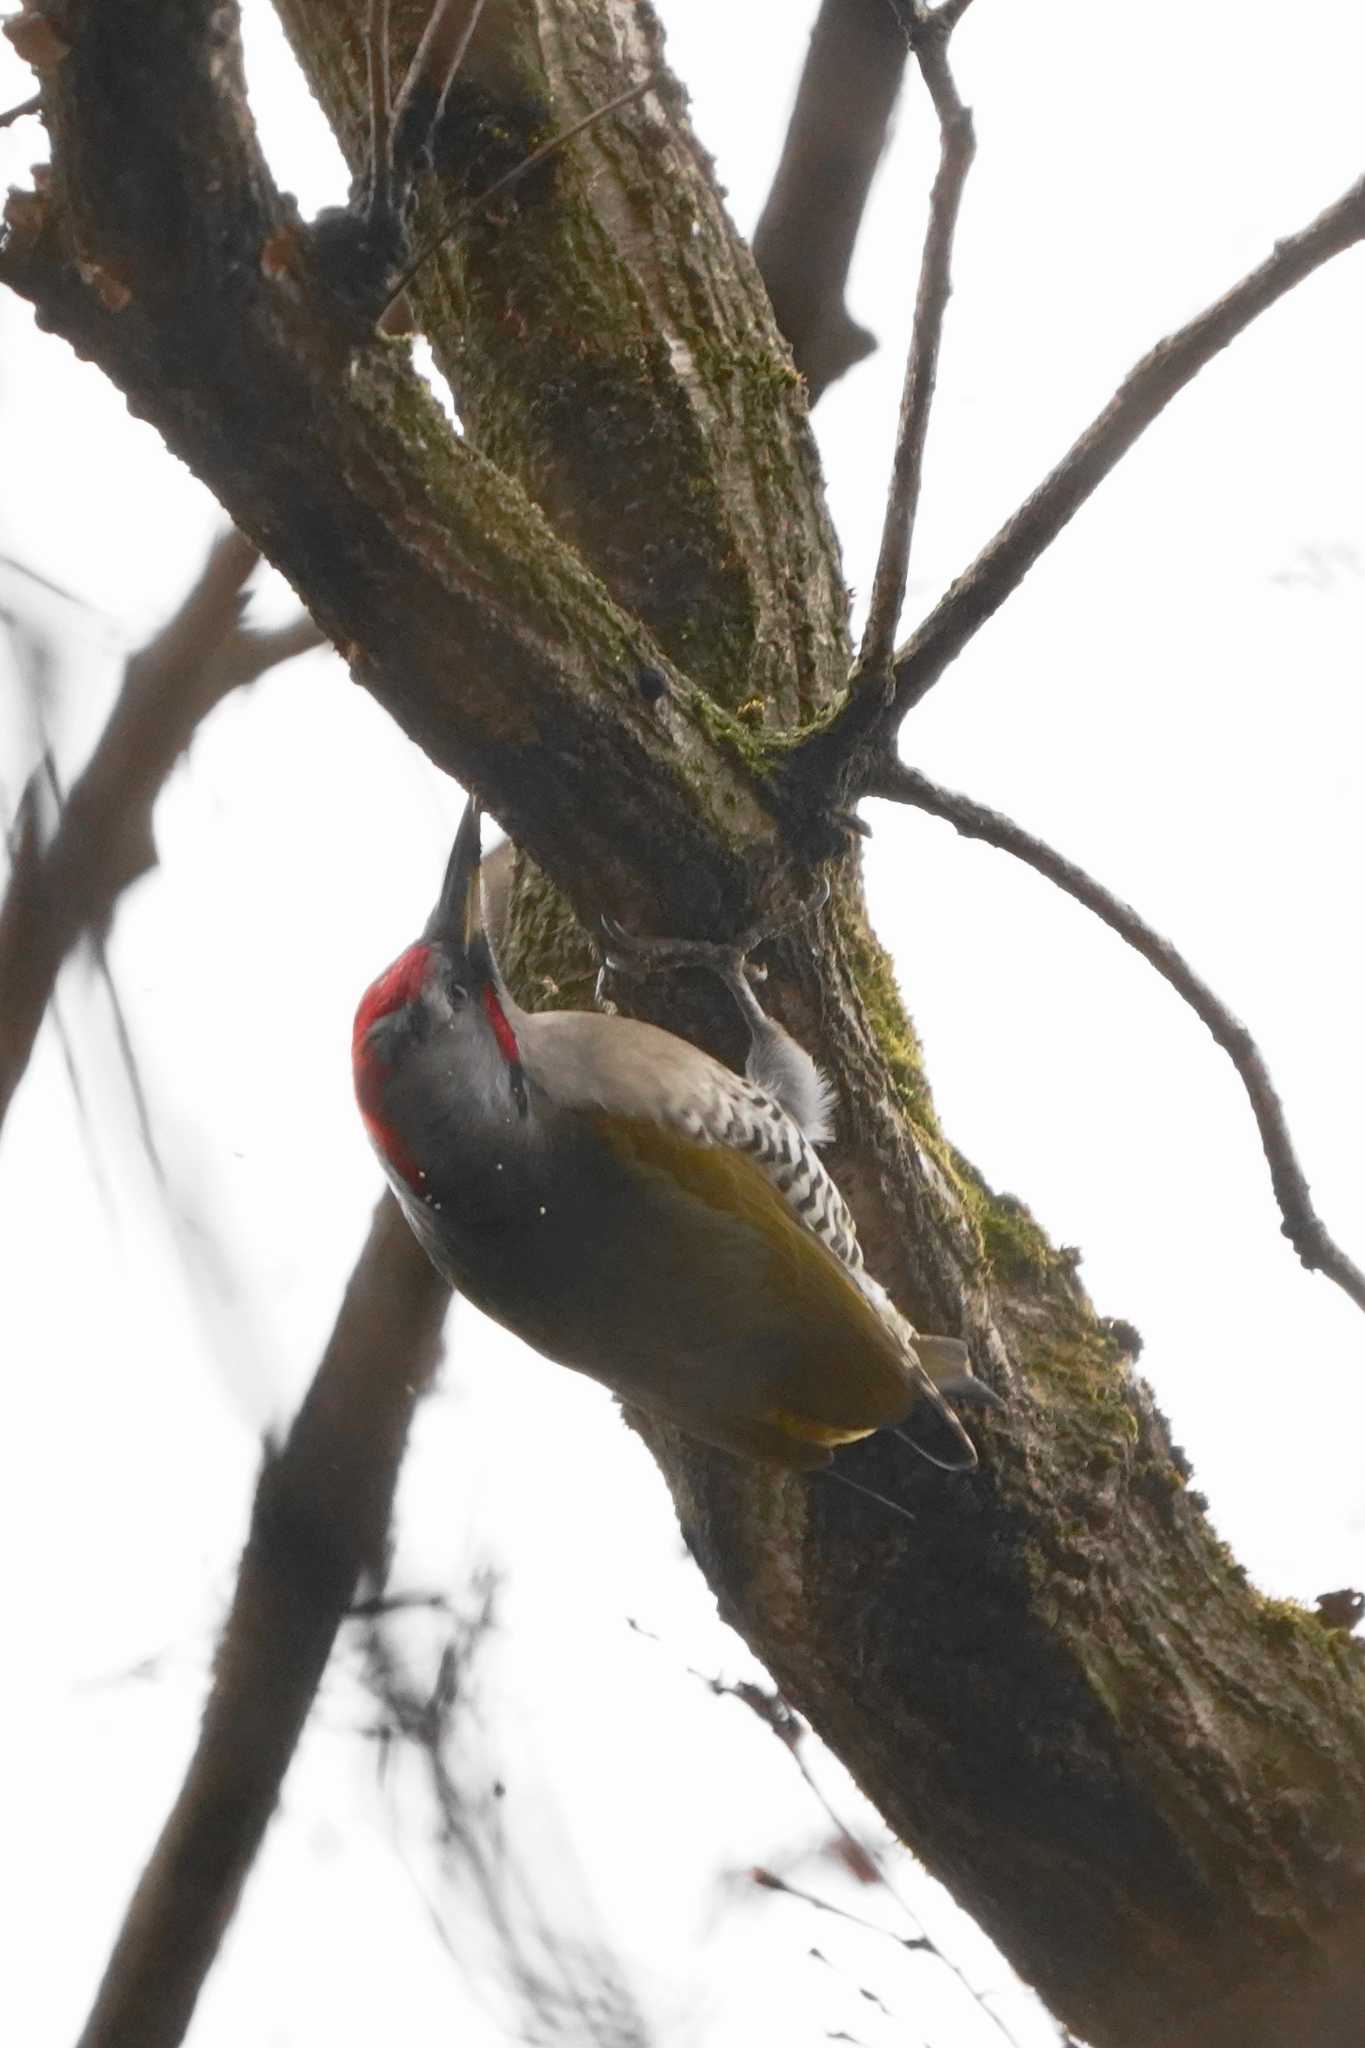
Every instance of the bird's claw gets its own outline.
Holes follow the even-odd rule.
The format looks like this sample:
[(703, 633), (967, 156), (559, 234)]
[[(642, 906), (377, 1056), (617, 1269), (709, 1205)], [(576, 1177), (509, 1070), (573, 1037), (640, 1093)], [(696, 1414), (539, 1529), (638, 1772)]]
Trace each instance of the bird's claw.
[(766, 978), (766, 969), (750, 960), (757, 948), (818, 913), (829, 899), (829, 881), (822, 875), (795, 915), (780, 913), (755, 921), (733, 941), (722, 941), (646, 936), (634, 933), (605, 913), (599, 921), (605, 944), (602, 950), (603, 967), (609, 971), (645, 974), (661, 969), (692, 965), (706, 967), (727, 980), (746, 973), (761, 981)]
[(606, 944), (601, 953), (606, 970), (643, 975), (671, 967), (697, 965), (725, 975), (743, 970), (747, 950), (743, 941), (733, 943), (644, 936), (630, 932), (616, 920), (604, 915), (600, 922)]

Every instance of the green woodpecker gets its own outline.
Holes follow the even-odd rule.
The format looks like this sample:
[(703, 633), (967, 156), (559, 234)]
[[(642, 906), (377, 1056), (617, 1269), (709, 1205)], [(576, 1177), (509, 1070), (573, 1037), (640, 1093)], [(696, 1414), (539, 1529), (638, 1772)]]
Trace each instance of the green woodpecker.
[(963, 1343), (917, 1335), (865, 1269), (851, 1214), (813, 1147), (828, 1135), (828, 1090), (809, 1056), (763, 1013), (746, 982), (736, 986), (754, 1039), (748, 1074), (741, 1077), (689, 1042), (646, 1023), (585, 1012), (526, 1013), (511, 997), (501, 977), (481, 912), (479, 811), (472, 800), (464, 813), (437, 908), (422, 935), (367, 990), (355, 1019), (353, 1046), (356, 1091), (367, 1130), (414, 1232), (438, 1270), (479, 1308), (541, 1352), (722, 1450), (796, 1469), (826, 1466), (836, 1448), (903, 1421), (921, 1399), (937, 1410), (935, 1462), (971, 1467), (976, 1451), (939, 1387), (969, 1395), (974, 1388)]

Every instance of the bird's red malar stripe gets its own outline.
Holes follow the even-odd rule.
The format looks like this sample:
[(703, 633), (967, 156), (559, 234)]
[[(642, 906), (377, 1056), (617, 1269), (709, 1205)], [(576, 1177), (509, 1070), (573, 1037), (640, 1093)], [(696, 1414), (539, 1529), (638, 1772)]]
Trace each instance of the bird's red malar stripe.
[(417, 1194), (421, 1194), (425, 1176), (414, 1156), (394, 1129), (362, 1110), (362, 1118), (371, 1142), (382, 1157)]
[(520, 1065), (519, 1046), (513, 1029), (503, 1010), (493, 987), (485, 983), (482, 992), (483, 1004), (500, 1050), (505, 1060), (511, 1065)]

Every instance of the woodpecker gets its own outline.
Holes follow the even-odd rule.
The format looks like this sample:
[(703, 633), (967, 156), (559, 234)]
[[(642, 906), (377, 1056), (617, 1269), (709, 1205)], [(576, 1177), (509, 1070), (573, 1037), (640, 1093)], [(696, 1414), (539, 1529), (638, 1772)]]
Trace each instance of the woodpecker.
[(471, 798), (460, 824), (437, 906), (424, 931), (369, 987), (354, 1018), (353, 1057), (357, 1099), (368, 1134), (413, 1231), (437, 1269), (460, 1293), (539, 1352), (729, 1453), (798, 1470), (827, 1466), (837, 1448), (904, 1421), (920, 1400), (938, 1412), (931, 1462), (968, 1469), (976, 1450), (940, 1388), (969, 1396), (976, 1389), (962, 1342), (918, 1335), (866, 1270), (850, 1212), (814, 1147), (828, 1136), (829, 1092), (811, 1057), (764, 1013), (741, 974), (734, 982), (753, 1040), (748, 1072), (741, 1077), (683, 1038), (643, 1022), (585, 1012), (526, 1013), (511, 997), (499, 970), (481, 905), (479, 807)]

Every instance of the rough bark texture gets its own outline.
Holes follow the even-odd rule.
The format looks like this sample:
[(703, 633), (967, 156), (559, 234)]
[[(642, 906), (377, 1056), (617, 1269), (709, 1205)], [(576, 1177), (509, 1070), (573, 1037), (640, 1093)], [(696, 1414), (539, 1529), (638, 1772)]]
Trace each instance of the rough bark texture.
[[(469, 781), (585, 917), (608, 911), (640, 930), (727, 936), (809, 885), (804, 857), (832, 836), (786, 806), (775, 767), (838, 702), (848, 659), (839, 573), (797, 383), (671, 88), (603, 126), (454, 245), (423, 296), (423, 318), (456, 386), (469, 439), (457, 442), (393, 342), (352, 342), (258, 153), (241, 91), (233, 8), (205, 0), (55, 0), (48, 13), (69, 54), (42, 79), (55, 168), (47, 194), (14, 202), (2, 273), (77, 350), (98, 362), (286, 574), (373, 693), (440, 764)], [(737, 1465), (639, 1417), (722, 1608), (897, 1829), (1064, 2018), (1099, 2048), (1357, 2043), (1365, 2026), (1365, 1719), (1358, 1646), (1297, 1610), (1260, 1598), (1211, 1531), (1159, 1418), (1073, 1276), (1020, 1206), (994, 1197), (942, 1136), (887, 962), (867, 931), (853, 859), (842, 857), (819, 920), (772, 948), (772, 1000), (832, 1073), (841, 1103), (833, 1167), (855, 1207), (872, 1265), (918, 1323), (970, 1337), (979, 1370), (1010, 1396), (1008, 1416), (982, 1424), (983, 1471), (954, 1480), (874, 1442), (851, 1468), (909, 1502), (913, 1530), (852, 1495)], [(437, 149), (455, 198), (657, 60), (652, 17), (628, 0), (494, 0)], [(284, 0), (296, 46), (345, 139), (357, 125), (361, 4)], [(543, 881), (523, 877), (515, 905), (520, 977), (533, 994), (579, 994), (584, 952)], [(684, 980), (648, 994), (654, 1015), (729, 1048), (710, 991)], [(394, 4), (395, 37), (410, 48), (426, 4)]]

